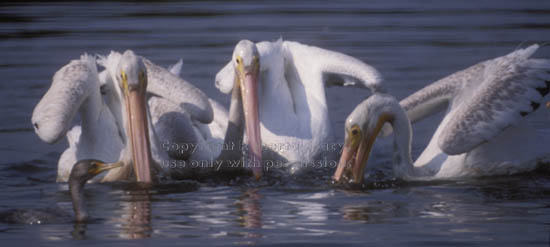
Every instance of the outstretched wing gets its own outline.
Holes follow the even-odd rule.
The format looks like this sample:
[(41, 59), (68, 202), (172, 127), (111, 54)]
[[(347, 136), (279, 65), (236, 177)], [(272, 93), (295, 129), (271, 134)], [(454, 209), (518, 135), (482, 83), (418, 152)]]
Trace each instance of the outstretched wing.
[[(302, 82), (307, 83), (314, 80), (307, 80), (307, 78), (314, 78), (315, 81), (324, 82), (325, 86), (331, 86), (335, 85), (344, 86), (355, 86), (368, 88), (373, 92), (383, 92), (382, 81), (382, 77), (378, 71), (373, 67), (355, 58), (345, 54), (299, 43), (290, 41), (284, 41), (283, 46), (285, 53), (285, 64), (293, 64), (298, 74), (308, 75), (302, 77)], [(309, 71), (318, 74), (308, 74), (307, 71)]]
[[(291, 64), (301, 77), (304, 84), (312, 84), (308, 82), (324, 82), (323, 87), (336, 85), (343, 86), (355, 86), (368, 88), (373, 92), (383, 91), (382, 83), (382, 78), (379, 72), (374, 68), (357, 59), (342, 53), (326, 50), (318, 47), (310, 46), (290, 41), (284, 41), (280, 40), (273, 42), (262, 42), (256, 43), (260, 56), (261, 65), (263, 59), (270, 59), (270, 57), (280, 55), (284, 56), (286, 66)], [(215, 86), (222, 92), (227, 94), (231, 91), (234, 81), (234, 69), (230, 60), (216, 75)], [(284, 54), (279, 54), (279, 52), (284, 52)]]
[(527, 48), (516, 51), (504, 56), (485, 62), (483, 72), (476, 78), (471, 79), (479, 82), (478, 86), (463, 89), (453, 102), (453, 107), (450, 112), (451, 116), (438, 139), (439, 147), (446, 153), (452, 155), (466, 152), (485, 142), (490, 140), (507, 128), (516, 124), (540, 106), (543, 97), (547, 95), (550, 89), (550, 60), (536, 59), (528, 59), (538, 49), (538, 45), (533, 45)]
[(95, 59), (91, 56), (84, 54), (77, 60), (73, 60), (56, 72), (53, 78), (51, 86), (34, 109), (31, 120), (37, 135), (44, 141), (48, 143), (54, 143), (64, 136), (68, 130), (76, 113), (87, 96), (95, 90), (99, 95), (99, 84)]
[(414, 123), (441, 111), (448, 109), (449, 105), (452, 107), (453, 102), (460, 102), (460, 97), (456, 97), (458, 92), (467, 89), (469, 85), (476, 84), (475, 81), (482, 77), (487, 61), (476, 64), (466, 69), (465, 69), (452, 74), (426, 86), (400, 101), (400, 104), (407, 113), (409, 120)]

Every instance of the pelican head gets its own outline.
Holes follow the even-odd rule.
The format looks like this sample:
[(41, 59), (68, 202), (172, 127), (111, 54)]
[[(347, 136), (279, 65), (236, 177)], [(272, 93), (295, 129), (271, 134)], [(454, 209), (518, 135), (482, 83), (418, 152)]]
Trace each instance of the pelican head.
[(233, 89), (240, 88), (243, 105), (244, 116), (245, 120), (246, 134), (248, 139), (249, 151), (249, 160), (253, 173), (256, 178), (262, 177), (262, 165), (261, 140), (258, 105), (258, 82), (260, 63), (259, 58), (260, 58), (258, 50), (255, 44), (248, 40), (241, 40), (236, 46), (233, 53), (232, 60), (235, 70), (235, 84)]
[[(234, 65), (239, 73), (245, 72), (241, 69), (246, 69), (246, 72), (250, 72), (257, 71), (259, 68), (259, 57), (260, 57), (256, 44), (248, 40), (242, 40), (237, 43), (232, 56)], [(243, 68), (238, 70), (239, 66), (243, 66)]]
[(108, 170), (122, 166), (122, 162), (107, 164), (101, 161), (97, 160), (89, 159), (78, 161), (72, 168), (68, 182), (69, 186), (69, 190), (71, 197), (76, 218), (77, 221), (83, 221), (88, 218), (88, 214), (85, 208), (83, 200), (83, 189), (86, 182), (101, 173)]
[[(373, 145), (377, 137), (385, 123), (390, 123), (393, 127), (393, 122), (397, 120), (404, 120), (408, 121), (406, 114), (395, 98), (386, 94), (376, 93), (358, 105), (345, 121), (345, 142), (338, 166), (333, 178), (336, 182), (343, 181), (353, 183), (362, 183), (364, 176), (364, 171)], [(397, 135), (398, 129), (395, 129)], [(410, 128), (410, 124), (406, 125)]]
[(149, 136), (146, 93), (147, 81), (147, 70), (141, 58), (136, 55), (133, 51), (127, 50), (122, 56), (116, 70), (116, 82), (120, 89), (125, 106), (125, 111), (126, 115), (124, 122), (126, 129), (126, 134), (129, 139), (125, 145), (130, 145), (132, 152), (134, 169), (138, 182), (151, 183), (151, 169), (152, 159)]

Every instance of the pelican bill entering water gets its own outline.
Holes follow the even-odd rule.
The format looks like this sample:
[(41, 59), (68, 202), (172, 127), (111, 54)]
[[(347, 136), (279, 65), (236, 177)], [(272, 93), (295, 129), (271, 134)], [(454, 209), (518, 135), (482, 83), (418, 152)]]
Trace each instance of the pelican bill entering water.
[[(345, 121), (346, 134), (344, 147), (337, 170), (332, 178), (337, 181), (361, 183), (372, 146), (379, 133), (384, 130), (384, 124), (389, 123), (394, 131), (393, 171), (396, 177), (411, 180), (443, 179), (472, 176), (506, 175), (534, 170), (538, 165), (550, 162), (550, 127), (549, 123), (550, 111), (538, 107), (548, 100), (550, 88), (550, 60), (531, 58), (539, 46), (535, 44), (524, 49), (517, 50), (507, 55), (482, 62), (446, 77), (425, 87), (399, 102), (392, 96), (385, 94), (375, 94), (358, 105)], [(411, 156), (412, 135), (411, 124), (445, 109), (447, 113), (436, 130), (428, 145), (413, 164)]]

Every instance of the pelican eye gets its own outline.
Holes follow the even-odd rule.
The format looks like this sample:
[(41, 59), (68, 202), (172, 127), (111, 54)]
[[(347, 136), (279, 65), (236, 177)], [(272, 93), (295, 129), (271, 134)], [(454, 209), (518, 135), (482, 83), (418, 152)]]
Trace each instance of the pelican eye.
[(350, 139), (350, 143), (351, 147), (355, 147), (359, 144), (360, 138), (361, 129), (357, 125), (353, 125), (350, 129), (349, 131)]
[(351, 134), (354, 136), (358, 134), (359, 134), (360, 130), (358, 126), (357, 125), (353, 125), (351, 129)]

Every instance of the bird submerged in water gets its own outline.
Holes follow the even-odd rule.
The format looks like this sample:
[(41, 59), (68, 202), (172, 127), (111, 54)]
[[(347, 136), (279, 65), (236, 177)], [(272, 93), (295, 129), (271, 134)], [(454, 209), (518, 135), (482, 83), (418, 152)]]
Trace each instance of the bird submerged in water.
[(101, 173), (108, 170), (115, 168), (121, 167), (124, 163), (119, 162), (108, 164), (98, 160), (87, 159), (78, 161), (73, 167), (70, 174), (68, 182), (69, 187), (69, 191), (71, 198), (76, 221), (81, 222), (87, 220), (89, 216), (85, 206), (83, 197), (84, 195), (84, 187), (87, 181), (91, 179)]
[(122, 162), (108, 164), (98, 160), (88, 159), (77, 161), (73, 168), (72, 168), (68, 182), (69, 190), (75, 215), (74, 217), (64, 210), (58, 207), (43, 209), (11, 209), (0, 213), (0, 222), (12, 224), (27, 224), (31, 225), (36, 224), (51, 224), (68, 223), (74, 221), (79, 222), (85, 222), (89, 217), (89, 216), (84, 203), (84, 187), (86, 182), (105, 171), (122, 166)]

